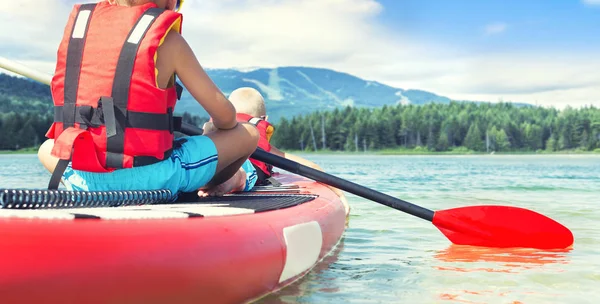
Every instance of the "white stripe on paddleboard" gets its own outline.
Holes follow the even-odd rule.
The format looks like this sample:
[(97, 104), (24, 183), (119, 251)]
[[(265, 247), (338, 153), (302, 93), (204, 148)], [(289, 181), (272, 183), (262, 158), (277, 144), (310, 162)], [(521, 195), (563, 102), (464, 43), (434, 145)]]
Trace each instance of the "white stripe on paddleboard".
[(179, 212), (201, 214), (204, 216), (220, 216), (244, 214), (251, 214), (256, 212), (252, 209), (234, 207), (230, 207), (226, 204), (171, 204), (167, 205), (138, 206), (123, 207), (124, 210), (146, 209), (150, 208), (156, 212)]
[(0, 211), (0, 218), (15, 218), (38, 219), (56, 219), (67, 220), (74, 219), (75, 215), (63, 211), (57, 210), (11, 210), (5, 209)]
[(196, 207), (194, 208), (187, 208), (181, 209), (177, 208), (176, 210), (182, 212), (187, 212), (201, 214), (206, 217), (215, 216), (237, 215), (244, 214), (252, 214), (256, 212), (252, 209), (241, 208), (229, 207)]
[(316, 220), (310, 222), (304, 223), (284, 228), (283, 232), (286, 245), (286, 257), (284, 267), (279, 279), (279, 283), (283, 282), (300, 274), (311, 268), (318, 260), (322, 245), (322, 232), (319, 224)]
[(160, 219), (187, 218), (190, 216), (185, 213), (165, 210), (161, 211), (149, 210), (121, 210), (114, 208), (84, 208), (80, 209), (71, 209), (67, 212), (75, 214), (98, 217), (104, 220), (136, 219)]
[(157, 210), (172, 210), (180, 208), (188, 208), (201, 207), (206, 208), (211, 207), (215, 208), (220, 207), (227, 207), (230, 205), (225, 203), (216, 204), (218, 203), (210, 204), (188, 203), (179, 203), (175, 204), (166, 204), (148, 205), (130, 206), (126, 206), (118, 207), (119, 209), (130, 210), (139, 210), (137, 209), (144, 210), (148, 209)]
[(139, 206), (96, 208), (81, 208), (58, 210), (20, 210), (0, 209), (0, 218), (59, 219), (75, 219), (75, 213), (78, 217), (87, 216), (97, 217), (104, 220), (145, 219), (167, 219), (188, 218), (192, 214), (199, 214), (205, 217), (251, 214), (256, 213), (253, 209), (229, 207), (225, 204), (171, 204), (167, 205), (149, 205)]

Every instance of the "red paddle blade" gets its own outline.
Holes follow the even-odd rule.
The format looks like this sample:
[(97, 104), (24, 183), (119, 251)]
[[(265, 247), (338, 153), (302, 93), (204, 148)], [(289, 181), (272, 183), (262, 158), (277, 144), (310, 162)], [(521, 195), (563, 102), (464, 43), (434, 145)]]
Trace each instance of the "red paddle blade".
[(546, 249), (563, 249), (573, 245), (573, 235), (571, 231), (561, 224), (543, 215), (530, 210), (516, 207), (485, 205), (483, 206), (472, 206), (436, 211), (432, 223), (453, 243), (463, 245), (506, 248), (511, 247)]

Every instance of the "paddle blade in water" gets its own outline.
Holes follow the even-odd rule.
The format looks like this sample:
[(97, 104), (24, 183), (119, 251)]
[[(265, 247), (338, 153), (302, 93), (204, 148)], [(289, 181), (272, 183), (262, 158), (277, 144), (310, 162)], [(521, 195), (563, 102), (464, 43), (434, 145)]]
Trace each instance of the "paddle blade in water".
[(543, 215), (530, 210), (516, 207), (488, 205), (484, 206), (472, 206), (436, 211), (432, 223), (454, 244), (502, 248), (515, 247), (547, 249), (562, 249), (573, 245), (573, 235), (569, 229), (557, 222)]

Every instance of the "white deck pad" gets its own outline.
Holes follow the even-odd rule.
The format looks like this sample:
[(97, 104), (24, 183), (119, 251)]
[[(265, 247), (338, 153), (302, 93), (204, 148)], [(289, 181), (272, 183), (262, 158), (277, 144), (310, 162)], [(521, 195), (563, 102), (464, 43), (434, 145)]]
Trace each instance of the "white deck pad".
[(316, 220), (310, 222), (304, 223), (284, 228), (283, 232), (286, 245), (286, 257), (283, 271), (280, 276), (279, 283), (283, 282), (300, 274), (314, 266), (318, 259), (321, 251), (323, 240), (322, 232), (319, 224)]

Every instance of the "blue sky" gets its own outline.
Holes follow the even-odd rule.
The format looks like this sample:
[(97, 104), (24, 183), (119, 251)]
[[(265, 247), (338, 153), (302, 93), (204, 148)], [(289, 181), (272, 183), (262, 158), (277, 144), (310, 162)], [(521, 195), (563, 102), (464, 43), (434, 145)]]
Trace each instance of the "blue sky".
[[(516, 49), (523, 50), (527, 49), (544, 51), (553, 50), (564, 52), (575, 50), (600, 48), (600, 2), (595, 7), (578, 0), (504, 0), (469, 1), (465, 0), (442, 1), (420, 0), (384, 0), (379, 2), (385, 7), (380, 17), (382, 23), (396, 31), (407, 32), (416, 37), (429, 40), (434, 40), (450, 44), (457, 44), (472, 51), (504, 51)], [(493, 24), (503, 25), (503, 30), (498, 29), (495, 35), (486, 35), (485, 28)]]
[[(208, 68), (237, 68), (291, 66), (308, 66), (329, 68), (401, 88), (426, 90), (455, 99), (469, 100), (525, 102), (554, 107), (600, 105), (600, 0), (485, 0), (259, 0), (186, 0), (182, 11), (184, 15), (184, 35), (194, 50), (202, 65)], [(0, 8), (0, 28), (7, 29), (0, 32), (0, 55), (35, 67), (49, 73), (53, 71), (56, 51), (71, 4), (84, 1), (62, 0), (20, 0), (5, 2)]]

